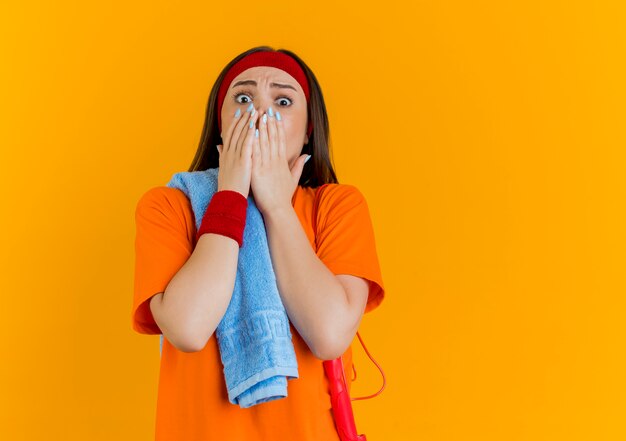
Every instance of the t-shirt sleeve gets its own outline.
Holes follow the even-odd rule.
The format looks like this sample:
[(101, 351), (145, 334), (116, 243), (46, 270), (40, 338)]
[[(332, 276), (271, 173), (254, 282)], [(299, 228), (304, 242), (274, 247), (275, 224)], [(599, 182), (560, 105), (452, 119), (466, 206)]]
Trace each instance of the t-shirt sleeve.
[(385, 291), (376, 249), (374, 232), (367, 202), (363, 195), (355, 186), (347, 184), (331, 184), (321, 190), (316, 220), (317, 224), (317, 254), (320, 259), (334, 274), (348, 274), (364, 278), (369, 281), (369, 293), (365, 313), (369, 312), (379, 306), (385, 296)]
[(193, 213), (189, 200), (181, 190), (164, 186), (150, 188), (138, 201), (135, 213), (136, 228), (135, 247), (134, 293), (131, 318), (133, 329), (142, 334), (162, 334), (152, 315), (149, 300), (156, 294), (164, 292), (170, 281), (189, 258), (193, 250), (193, 236), (195, 232)]

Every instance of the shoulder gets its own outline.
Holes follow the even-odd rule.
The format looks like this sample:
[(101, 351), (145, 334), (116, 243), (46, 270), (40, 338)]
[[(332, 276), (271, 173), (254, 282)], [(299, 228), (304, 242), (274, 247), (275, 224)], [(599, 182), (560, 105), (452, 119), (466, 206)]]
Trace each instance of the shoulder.
[(191, 203), (187, 197), (180, 189), (163, 186), (156, 186), (149, 189), (142, 194), (137, 202), (135, 214), (138, 220), (143, 217), (158, 218), (164, 218), (171, 222), (179, 222), (186, 226), (190, 215), (192, 215)]
[(363, 204), (367, 205), (365, 198), (361, 191), (354, 185), (348, 184), (330, 183), (324, 187), (319, 195), (319, 200), (320, 208), (326, 208), (327, 210), (338, 207), (353, 207), (357, 205)]
[(190, 206), (190, 202), (185, 194), (180, 189), (163, 186), (156, 186), (149, 189), (140, 196), (137, 205), (137, 209), (144, 208), (161, 208), (175, 210)]

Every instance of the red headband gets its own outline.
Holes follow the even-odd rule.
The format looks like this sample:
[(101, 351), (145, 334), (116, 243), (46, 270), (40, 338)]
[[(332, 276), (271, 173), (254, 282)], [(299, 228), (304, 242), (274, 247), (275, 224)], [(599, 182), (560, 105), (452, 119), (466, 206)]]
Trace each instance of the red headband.
[[(302, 68), (296, 60), (285, 53), (272, 51), (258, 51), (250, 54), (240, 60), (231, 67), (225, 76), (221, 84), (218, 94), (218, 126), (221, 133), (222, 128), (221, 123), (221, 109), (228, 89), (233, 80), (242, 72), (252, 67), (259, 66), (267, 66), (279, 68), (292, 76), (301, 86), (304, 92), (308, 104), (310, 95), (307, 78)], [(310, 138), (313, 129), (312, 122), (309, 118), (307, 134)]]

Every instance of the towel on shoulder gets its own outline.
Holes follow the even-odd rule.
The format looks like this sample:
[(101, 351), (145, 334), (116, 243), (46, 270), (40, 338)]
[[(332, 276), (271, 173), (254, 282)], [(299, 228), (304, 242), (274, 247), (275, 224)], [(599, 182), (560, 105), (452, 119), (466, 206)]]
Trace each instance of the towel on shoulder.
[[(234, 289), (230, 303), (216, 330), (216, 336), (223, 366), (226, 385), (230, 402), (246, 408), (265, 402), (287, 397), (287, 380), (299, 377), (295, 352), (287, 314), (279, 294), (275, 275), (272, 265), (263, 217), (254, 202), (253, 196), (249, 194), (243, 245), (239, 251)], [(166, 186), (182, 190), (190, 201), (195, 217), (196, 229), (200, 227), (204, 214), (213, 195), (217, 190), (218, 167), (201, 171), (175, 173)], [(163, 341), (161, 334), (161, 352)]]

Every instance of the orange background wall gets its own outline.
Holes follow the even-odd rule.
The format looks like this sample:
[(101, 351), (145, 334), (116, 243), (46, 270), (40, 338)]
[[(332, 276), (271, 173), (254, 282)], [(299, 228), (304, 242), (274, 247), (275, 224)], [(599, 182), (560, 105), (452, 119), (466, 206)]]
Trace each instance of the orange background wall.
[[(221, 68), (238, 53), (262, 43), (295, 51), (312, 67), (323, 87), (330, 117), (334, 162), (341, 182), (359, 186), (370, 206), (387, 294), (384, 304), (365, 319), (359, 333), (387, 376), (387, 388), (375, 399), (354, 402), (358, 430), (372, 440), (475, 441), (530, 440), (621, 440), (626, 438), (625, 266), (626, 262), (626, 118), (626, 12), (622, 1), (472, 1), (342, 2), (185, 2), (14, 2), (0, 6), (1, 182), (1, 287), (0, 440), (152, 440), (159, 358), (159, 338), (135, 334), (130, 327), (134, 256), (134, 207), (140, 195), (152, 186), (165, 184), (174, 172), (187, 170), (198, 143), (209, 91)], [(352, 396), (370, 395), (380, 389), (381, 377), (355, 338), (353, 345), (358, 376)]]

